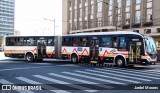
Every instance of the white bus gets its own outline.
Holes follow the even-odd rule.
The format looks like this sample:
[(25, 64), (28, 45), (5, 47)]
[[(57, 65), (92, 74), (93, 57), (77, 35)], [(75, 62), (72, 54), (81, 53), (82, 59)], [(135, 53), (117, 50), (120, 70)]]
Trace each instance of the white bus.
[(155, 64), (157, 60), (157, 55), (156, 57), (157, 52), (156, 48), (155, 43), (152, 37), (146, 36), (144, 36), (138, 33), (125, 31), (118, 31), (116, 32), (107, 32), (85, 33), (75, 34), (60, 36), (8, 36), (5, 38), (6, 40), (4, 51), (6, 57), (21, 58), (19, 57), (24, 58), (28, 61), (42, 61), (43, 58), (67, 59), (69, 59), (74, 63), (82, 62), (83, 63), (107, 64), (112, 65), (116, 65), (120, 67), (127, 66), (132, 66), (136, 64), (141, 65), (148, 65)]

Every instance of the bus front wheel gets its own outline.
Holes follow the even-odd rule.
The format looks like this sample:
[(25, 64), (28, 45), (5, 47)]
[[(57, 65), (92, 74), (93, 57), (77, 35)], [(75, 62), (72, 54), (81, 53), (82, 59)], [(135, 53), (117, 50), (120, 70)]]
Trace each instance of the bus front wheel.
[(33, 54), (29, 53), (26, 55), (26, 60), (30, 62), (34, 61), (34, 57)]
[(77, 55), (73, 54), (71, 57), (71, 62), (74, 63), (78, 63), (78, 59)]
[(125, 62), (124, 58), (120, 57), (119, 57), (117, 58), (116, 59), (116, 66), (120, 67), (124, 67), (125, 66)]

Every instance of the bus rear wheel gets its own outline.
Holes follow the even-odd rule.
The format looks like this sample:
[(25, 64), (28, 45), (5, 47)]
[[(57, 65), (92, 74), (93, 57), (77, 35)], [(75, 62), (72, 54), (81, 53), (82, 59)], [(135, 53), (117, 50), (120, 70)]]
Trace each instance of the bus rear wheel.
[(78, 63), (78, 59), (77, 55), (73, 54), (71, 57), (71, 62), (74, 63)]
[(26, 60), (30, 62), (34, 61), (34, 57), (33, 54), (29, 53), (27, 54), (26, 55)]
[(121, 67), (125, 67), (125, 61), (122, 57), (118, 57), (117, 59), (116, 57), (116, 66)]

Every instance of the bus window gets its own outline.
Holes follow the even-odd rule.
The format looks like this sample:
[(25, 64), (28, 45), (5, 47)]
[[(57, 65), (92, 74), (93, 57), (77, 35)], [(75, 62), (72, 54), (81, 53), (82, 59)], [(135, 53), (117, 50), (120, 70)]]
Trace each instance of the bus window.
[(17, 46), (23, 46), (24, 44), (24, 38), (18, 38), (18, 41)]
[(119, 37), (119, 43), (120, 41), (119, 46), (121, 48), (126, 48), (126, 42), (125, 37)]
[(77, 46), (83, 47), (87, 47), (88, 39), (89, 38), (84, 37), (80, 37), (78, 43), (79, 41), (79, 45)]
[(15, 39), (13, 38), (8, 37), (7, 39), (6, 37), (6, 46), (14, 46), (15, 43)]
[(65, 38), (63, 38), (63, 40), (62, 45), (65, 46), (70, 46), (71, 44), (71, 39), (67, 37)]
[(27, 45), (30, 46), (35, 46), (36, 45), (36, 41), (35, 38), (27, 38)]
[(72, 46), (78, 46), (79, 45), (78, 38), (74, 37), (73, 39), (72, 37)]
[(101, 46), (104, 47), (112, 47), (112, 42), (111, 37), (103, 37), (102, 40)]
[(48, 46), (54, 46), (54, 40), (52, 39), (48, 39)]
[(118, 45), (118, 39), (119, 38), (115, 37), (113, 39), (113, 47), (115, 47), (115, 49)]

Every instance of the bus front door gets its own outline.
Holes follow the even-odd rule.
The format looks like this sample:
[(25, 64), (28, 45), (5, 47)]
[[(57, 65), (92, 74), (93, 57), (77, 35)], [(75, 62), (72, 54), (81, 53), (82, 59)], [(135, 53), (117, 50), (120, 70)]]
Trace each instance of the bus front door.
[(41, 39), (37, 40), (37, 59), (42, 59), (46, 57), (46, 47), (47, 41), (44, 39)]
[(141, 51), (142, 53), (141, 48), (142, 48), (141, 45), (142, 45), (141, 42), (131, 42), (129, 46), (129, 63), (133, 64), (131, 63), (135, 64), (136, 63), (140, 63), (141, 59)]
[(91, 40), (91, 45), (90, 43), (91, 47), (90, 45), (90, 51), (91, 63), (97, 63), (98, 59), (99, 51), (99, 41), (98, 37), (93, 37)]

